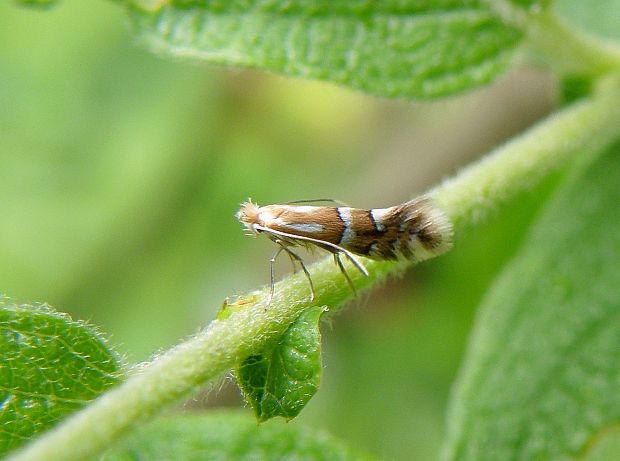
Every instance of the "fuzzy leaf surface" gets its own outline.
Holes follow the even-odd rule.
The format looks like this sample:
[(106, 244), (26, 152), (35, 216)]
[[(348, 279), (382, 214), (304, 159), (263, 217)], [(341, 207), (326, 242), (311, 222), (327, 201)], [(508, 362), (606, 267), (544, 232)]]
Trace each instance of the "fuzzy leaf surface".
[(378, 95), (417, 98), (433, 98), (458, 92), (490, 82), (508, 66), (512, 52), (520, 43), (521, 33), (496, 18), (483, 2), (475, 0), (426, 0), (411, 2), (392, 0), (373, 2), (358, 0), (347, 1), (281, 0), (235, 0), (231, 1), (173, 0), (158, 2), (133, 0), (129, 12), (139, 38), (154, 50), (168, 52), (175, 55), (219, 63), (265, 69), (290, 76), (326, 80)]
[(320, 317), (324, 311), (323, 307), (313, 307), (304, 312), (273, 345), (264, 350), (262, 354), (252, 356), (245, 360), (235, 371), (238, 383), (247, 401), (252, 407), (259, 422), (265, 421), (280, 415), (288, 420), (295, 418), (316, 392), (320, 384), (321, 362), (321, 338), (319, 328)]
[(35, 434), (52, 426), (56, 421), (80, 408), (103, 392), (119, 380), (121, 369), (118, 358), (110, 350), (99, 333), (84, 323), (71, 320), (67, 315), (55, 312), (45, 306), (18, 306), (0, 301), (0, 402), (2, 410), (0, 414), (0, 455), (18, 447)]

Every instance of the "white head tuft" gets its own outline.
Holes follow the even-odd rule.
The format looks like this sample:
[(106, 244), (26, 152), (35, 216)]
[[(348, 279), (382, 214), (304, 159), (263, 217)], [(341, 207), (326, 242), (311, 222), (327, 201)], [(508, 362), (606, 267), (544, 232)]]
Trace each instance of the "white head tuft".
[(240, 209), (235, 215), (238, 220), (249, 230), (254, 233), (257, 233), (253, 226), (253, 225), (258, 223), (258, 218), (260, 207), (249, 199), (248, 201), (242, 203)]

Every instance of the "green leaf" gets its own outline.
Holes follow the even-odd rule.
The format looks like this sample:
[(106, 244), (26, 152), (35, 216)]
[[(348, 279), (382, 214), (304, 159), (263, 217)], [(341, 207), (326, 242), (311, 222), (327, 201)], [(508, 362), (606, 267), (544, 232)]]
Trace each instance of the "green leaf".
[(579, 28), (583, 29), (589, 33), (610, 39), (620, 40), (620, 0), (555, 0), (554, 7), (557, 13)]
[(552, 3), (552, 0), (508, 0), (512, 3), (523, 8), (527, 8), (533, 10), (538, 10), (546, 8)]
[(620, 430), (617, 426), (603, 433), (589, 446), (587, 452), (579, 461), (617, 461), (620, 457)]
[(190, 414), (161, 418), (141, 428), (125, 441), (102, 457), (103, 461), (114, 461), (142, 459), (147, 460), (228, 460), (243, 461), (266, 460), (317, 460), (336, 461), (371, 460), (372, 458), (348, 447), (324, 432), (313, 430), (296, 425), (274, 423), (258, 426), (253, 418), (233, 413), (217, 413), (205, 415)]
[(570, 75), (563, 78), (560, 83), (561, 102), (566, 105), (586, 96), (592, 93), (594, 81), (589, 77), (578, 75)]
[(578, 458), (605, 433), (620, 423), (620, 400), (618, 396), (620, 377), (618, 362), (620, 342), (620, 269), (620, 189), (617, 184), (620, 167), (620, 143), (590, 166), (582, 162), (560, 189), (537, 221), (519, 253), (497, 280), (483, 303), (474, 335), (451, 404), (449, 431), (444, 460), (495, 460), (516, 459), (539, 460)]
[(153, 49), (212, 62), (261, 68), (291, 76), (327, 80), (383, 96), (430, 98), (451, 94), (489, 82), (507, 67), (512, 52), (520, 42), (521, 33), (497, 19), (483, 3), (475, 0), (430, 0), (411, 2), (392, 0), (372, 2), (358, 0), (346, 2), (303, 0), (279, 0), (217, 1), (195, 0), (156, 2), (134, 0), (130, 11), (138, 36)]
[(60, 0), (14, 0), (16, 3), (21, 5), (39, 8), (43, 7), (44, 8), (53, 6), (60, 2), (58, 1)]
[(235, 371), (238, 383), (247, 401), (252, 407), (259, 422), (265, 421), (276, 416), (281, 416), (289, 420), (297, 416), (319, 388), (321, 368), (321, 358), (319, 321), (324, 309), (323, 307), (313, 307), (306, 311), (295, 320), (281, 337), (261, 354), (249, 357)]
[(86, 404), (118, 381), (120, 374), (120, 364), (117, 356), (111, 352), (100, 334), (84, 323), (72, 321), (67, 315), (55, 312), (45, 306), (16, 306), (0, 299), (0, 403), (2, 410), (0, 414), (0, 455), (17, 448), (35, 434), (49, 427), (61, 418)]

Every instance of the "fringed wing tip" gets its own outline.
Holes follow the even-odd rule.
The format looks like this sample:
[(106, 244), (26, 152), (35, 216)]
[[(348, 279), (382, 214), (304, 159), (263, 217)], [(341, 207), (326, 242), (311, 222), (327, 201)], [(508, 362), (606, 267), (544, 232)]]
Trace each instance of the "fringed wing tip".
[(422, 247), (434, 256), (439, 255), (449, 250), (453, 245), (453, 227), (451, 222), (447, 215), (439, 208), (435, 204), (431, 198), (427, 196), (421, 196), (403, 204), (410, 213), (411, 219), (419, 220), (419, 229), (417, 236)]

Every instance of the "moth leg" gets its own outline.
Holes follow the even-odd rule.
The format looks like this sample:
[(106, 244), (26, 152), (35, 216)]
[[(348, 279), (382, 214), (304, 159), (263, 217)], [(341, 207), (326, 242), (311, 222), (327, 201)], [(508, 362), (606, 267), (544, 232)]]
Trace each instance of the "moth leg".
[[(367, 270), (363, 264), (353, 255), (349, 252), (346, 252), (345, 255), (350, 261), (364, 276), (368, 276), (369, 274)], [(337, 255), (340, 256), (340, 254)]]
[(296, 261), (293, 257), (288, 251), (287, 254), (291, 262), (291, 263), (293, 270), (294, 273), (297, 273), (299, 269), (298, 268), (296, 264), (295, 265)]
[[(280, 250), (281, 251), (287, 246), (287, 242), (282, 239), (273, 237), (272, 240), (273, 241), (281, 247)], [(287, 251), (287, 256), (288, 256), (292, 266), (293, 272), (296, 273), (298, 272), (298, 268), (296, 264), (295, 265), (296, 261)]]
[(287, 247), (280, 243), (282, 249), (287, 252), (288, 255), (296, 261), (298, 262), (304, 273), (309, 283), (311, 293), (309, 300), (311, 303), (314, 299), (315, 295), (314, 286), (310, 274), (305, 265), (302, 258), (294, 252)]
[(341, 272), (344, 276), (347, 282), (355, 296), (357, 296), (357, 292), (355, 287), (342, 262), (340, 258), (340, 253), (333, 253), (334, 260), (335, 262), (338, 266)]
[[(335, 259), (336, 263), (340, 267), (342, 267), (342, 262), (340, 256), (343, 254), (363, 275), (368, 277), (369, 273), (365, 267), (353, 254), (348, 251), (344, 249), (339, 247), (333, 248), (329, 246), (325, 245), (321, 245), (317, 243), (317, 246), (333, 254)], [(344, 273), (344, 268), (340, 270)], [(336, 260), (336, 255), (338, 256), (338, 260)]]
[(275, 242), (279, 244), (278, 250), (274, 253), (270, 259), (270, 292), (267, 301), (266, 306), (268, 307), (270, 305), (273, 298), (275, 287), (275, 262), (280, 253), (282, 252), (285, 247), (278, 241)]

